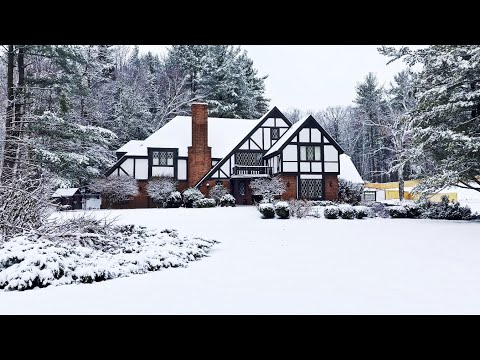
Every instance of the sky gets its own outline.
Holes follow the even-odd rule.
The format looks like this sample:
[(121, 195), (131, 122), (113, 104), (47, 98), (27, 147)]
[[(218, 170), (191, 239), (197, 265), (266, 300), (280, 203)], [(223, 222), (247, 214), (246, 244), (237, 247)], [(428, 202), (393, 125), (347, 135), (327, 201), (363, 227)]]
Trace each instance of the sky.
[[(310, 110), (314, 111), (337, 105), (351, 105), (355, 97), (355, 87), (370, 72), (375, 73), (379, 79), (379, 83), (388, 86), (393, 79), (394, 75), (405, 68), (405, 64), (399, 61), (386, 65), (388, 58), (379, 54), (377, 49), (381, 45), (241, 45), (253, 61), (259, 75), (268, 75), (266, 82), (266, 97), (270, 99), (270, 107), (276, 106), (281, 110), (296, 108), (306, 111)], [(140, 45), (140, 52), (145, 53), (149, 51), (153, 53), (162, 54), (166, 52), (168, 45)], [(423, 46), (412, 46), (412, 48), (418, 48)]]

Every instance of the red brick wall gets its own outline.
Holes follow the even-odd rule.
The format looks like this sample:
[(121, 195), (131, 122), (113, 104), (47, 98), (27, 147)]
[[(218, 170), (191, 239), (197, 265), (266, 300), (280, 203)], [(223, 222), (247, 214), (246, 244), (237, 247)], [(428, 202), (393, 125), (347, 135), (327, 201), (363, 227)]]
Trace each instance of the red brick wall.
[(187, 183), (188, 187), (194, 186), (211, 168), (211, 147), (208, 146), (208, 108), (207, 104), (199, 103), (193, 103), (191, 107), (192, 111), (192, 146), (188, 147), (188, 159), (187, 163), (188, 169), (187, 174)]
[[(297, 176), (295, 175), (281, 175), (281, 178), (287, 183), (287, 187), (285, 192), (282, 196), (282, 200), (286, 200), (295, 199), (297, 198)], [(290, 184), (288, 187), (288, 183)]]
[(325, 200), (336, 201), (338, 198), (338, 176), (336, 175), (325, 175)]
[[(145, 180), (138, 180), (139, 190), (139, 195), (132, 197), (128, 201), (119, 203), (115, 203), (110, 207), (113, 209), (122, 209), (141, 208), (156, 207), (153, 203), (149, 198), (146, 192), (146, 187), (149, 181)], [(108, 205), (104, 199), (102, 199), (101, 209), (105, 209), (108, 208)]]
[[(210, 189), (216, 185), (217, 180), (213, 179), (211, 179), (204, 181), (199, 187), (199, 189), (207, 198), (210, 190)], [(217, 181), (222, 181), (222, 185), (230, 191), (231, 194), (231, 189), (230, 180), (219, 180)], [(206, 184), (210, 184), (209, 185), (207, 188)]]

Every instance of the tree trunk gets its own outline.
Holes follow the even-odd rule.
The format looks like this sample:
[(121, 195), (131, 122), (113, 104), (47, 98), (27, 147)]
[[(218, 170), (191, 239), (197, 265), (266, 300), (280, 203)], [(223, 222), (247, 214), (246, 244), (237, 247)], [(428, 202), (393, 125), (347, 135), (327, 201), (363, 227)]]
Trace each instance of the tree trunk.
[(18, 81), (15, 93), (15, 102), (14, 106), (15, 110), (15, 131), (14, 135), (16, 138), (16, 151), (15, 156), (14, 173), (19, 162), (21, 149), (20, 146), (20, 139), (22, 135), (23, 127), (23, 119), (25, 103), (25, 76), (24, 53), (24, 49), (25, 45), (19, 45), (18, 48), (17, 65), (18, 77)]
[(398, 170), (398, 174), (399, 192), (399, 200), (402, 201), (404, 200), (404, 185), (403, 170), (403, 166), (401, 166)]
[(7, 62), (7, 103), (5, 125), (5, 143), (4, 147), (2, 171), (1, 178), (2, 182), (11, 178), (15, 161), (16, 149), (15, 149), (14, 126), (14, 90), (13, 86), (14, 60), (14, 45), (8, 45)]

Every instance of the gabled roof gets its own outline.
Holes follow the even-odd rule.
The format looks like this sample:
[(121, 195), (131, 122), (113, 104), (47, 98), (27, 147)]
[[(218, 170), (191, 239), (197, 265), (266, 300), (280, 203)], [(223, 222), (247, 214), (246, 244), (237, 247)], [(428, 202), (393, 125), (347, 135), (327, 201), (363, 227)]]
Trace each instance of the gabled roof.
[(52, 194), (52, 198), (69, 197), (73, 196), (79, 189), (80, 188), (59, 188)]
[(134, 149), (138, 146), (144, 141), (142, 140), (131, 140), (125, 144), (115, 151), (118, 152), (124, 152), (126, 153)]
[(276, 118), (282, 118), (289, 126), (291, 123), (279, 109), (275, 106), (258, 120), (256, 125), (238, 141), (233, 146), (228, 154), (224, 155), (221, 160), (214, 165), (211, 170), (200, 179), (195, 186), (197, 186), (203, 182), (207, 179), (213, 174), (220, 169), (223, 165), (243, 143), (246, 140), (253, 135), (258, 128), (269, 118), (275, 117)]
[(349, 156), (345, 154), (341, 154), (340, 157), (340, 171), (339, 178), (350, 181), (354, 183), (364, 183), (364, 182), (354, 164)]
[(268, 151), (264, 156), (269, 157), (281, 151), (300, 131), (304, 126), (308, 124), (312, 124), (319, 129), (323, 136), (325, 136), (330, 143), (338, 150), (341, 155), (344, 151), (340, 146), (316, 120), (310, 115), (305, 119), (299, 121), (291, 126), (283, 135)]
[[(192, 145), (192, 120), (191, 116), (176, 116), (165, 125), (140, 143), (127, 152), (126, 156), (148, 156), (148, 147), (174, 148), (178, 148), (178, 156), (184, 157), (188, 157), (188, 147)], [(212, 149), (212, 158), (223, 158), (233, 146), (235, 146), (244, 136), (247, 133), (258, 124), (260, 120), (256, 119), (244, 119), (216, 118), (208, 117), (208, 144)]]

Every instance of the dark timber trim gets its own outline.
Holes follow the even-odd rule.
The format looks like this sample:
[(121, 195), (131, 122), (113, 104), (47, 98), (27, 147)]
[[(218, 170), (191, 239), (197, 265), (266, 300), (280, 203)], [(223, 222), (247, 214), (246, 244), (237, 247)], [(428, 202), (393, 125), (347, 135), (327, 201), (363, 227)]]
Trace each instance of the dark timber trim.
[(123, 162), (127, 159), (134, 159), (134, 177), (135, 175), (135, 159), (148, 159), (148, 156), (141, 156), (137, 155), (133, 156), (128, 156), (124, 155), (108, 170), (104, 173), (104, 176), (108, 177), (109, 176), (116, 170), (118, 169)]
[[(279, 109), (275, 106), (266, 114), (262, 117), (260, 122), (235, 146), (230, 152), (209, 171), (198, 181), (194, 187), (198, 187), (202, 183), (210, 178), (232, 155), (240, 149), (241, 145), (253, 135), (258, 129), (262, 127), (266, 120), (270, 118), (282, 118), (290, 127), (292, 124), (285, 116), (285, 115), (281, 113)], [(269, 150), (263, 149), (262, 152), (265, 152)], [(262, 139), (263, 137), (263, 130), (262, 132)]]
[[(149, 180), (152, 176), (152, 167), (173, 167), (174, 171), (173, 177), (176, 179), (178, 178), (177, 174), (178, 170), (178, 148), (168, 148), (154, 147), (150, 148), (149, 146), (148, 151), (148, 178)], [(153, 153), (154, 151), (165, 152), (173, 152), (173, 165), (153, 165)]]

